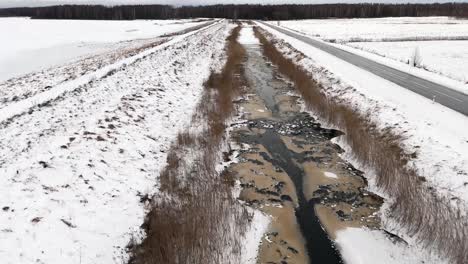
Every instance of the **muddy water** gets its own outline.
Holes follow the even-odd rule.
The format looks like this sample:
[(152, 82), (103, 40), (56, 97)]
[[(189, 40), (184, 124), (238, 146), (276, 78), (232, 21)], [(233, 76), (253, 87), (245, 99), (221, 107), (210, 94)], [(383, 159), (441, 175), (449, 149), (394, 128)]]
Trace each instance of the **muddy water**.
[(244, 66), (246, 76), (249, 81), (248, 94), (246, 98), (237, 102), (247, 123), (235, 126), (233, 137), (237, 144), (244, 146), (239, 157), (240, 162), (227, 169), (236, 174), (242, 185), (241, 199), (250, 205), (272, 216), (272, 221), (259, 249), (258, 263), (342, 263), (341, 257), (333, 241), (338, 231), (347, 227), (360, 227), (379, 228), (379, 219), (375, 215), (382, 202), (380, 198), (365, 191), (366, 183), (360, 172), (339, 158), (342, 150), (329, 140), (341, 134), (339, 131), (322, 128), (309, 114), (302, 112), (296, 96), (291, 95), (295, 89), (276, 74), (275, 69), (263, 57), (261, 47), (251, 45), (246, 47), (248, 56)]

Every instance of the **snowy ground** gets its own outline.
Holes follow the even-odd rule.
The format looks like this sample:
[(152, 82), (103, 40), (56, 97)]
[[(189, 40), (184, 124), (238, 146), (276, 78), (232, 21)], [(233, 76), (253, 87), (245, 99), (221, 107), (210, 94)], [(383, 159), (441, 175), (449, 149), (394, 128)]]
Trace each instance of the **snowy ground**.
[(147, 20), (125, 21), (94, 21), (72, 20), (38, 20), (26, 18), (0, 18), (0, 35), (8, 37), (2, 38), (2, 48), (0, 52), (0, 82), (11, 78), (57, 65), (79, 57), (113, 49), (116, 42), (153, 38), (178, 31), (201, 24), (201, 21), (183, 20)]
[[(456, 39), (468, 40), (468, 20), (464, 20), (446, 17), (425, 17), (413, 18), (346, 19), (307, 20), (293, 21), (281, 21), (281, 26), (321, 40), (336, 43), (331, 45), (376, 61), (385, 65), (395, 68), (468, 94), (468, 76), (464, 66), (468, 62), (467, 47), (468, 41), (456, 41)], [(408, 59), (414, 53), (415, 47), (418, 47), (423, 60), (422, 64), (427, 69), (411, 67), (407, 63)]]
[(448, 17), (404, 17), (400, 18), (383, 18), (361, 19), (327, 19), (280, 21), (282, 26), (313, 36), (329, 41), (341, 42), (358, 41), (376, 41), (389, 40), (434, 39), (459, 38), (468, 39), (468, 20), (450, 18)]
[[(28, 106), (28, 110), (0, 121), (0, 224), (0, 258), (3, 263), (90, 263), (120, 263), (126, 259), (125, 247), (133, 235), (138, 234), (145, 213), (142, 195), (154, 192), (159, 169), (164, 165), (168, 148), (178, 131), (189, 122), (205, 81), (213, 67), (219, 67), (223, 57), (224, 40), (229, 32), (225, 22), (221, 22), (207, 29), (178, 36), (165, 43), (122, 58), (116, 56), (108, 66), (99, 68), (96, 73), (91, 70), (73, 80), (62, 82), (44, 90), (23, 92), (30, 87), (20, 83), (10, 83), (8, 96), (16, 96), (15, 100), (2, 101), (2, 113)], [(50, 77), (63, 72), (56, 69), (50, 69)], [(45, 70), (40, 77), (49, 76)], [(25, 78), (26, 83), (32, 80)]]
[(410, 60), (416, 49), (419, 49), (422, 61), (422, 66), (430, 71), (442, 74), (456, 80), (466, 83), (468, 83), (468, 72), (466, 69), (466, 65), (468, 65), (468, 41), (406, 41), (402, 42), (362, 42), (348, 43), (349, 46), (360, 49), (402, 62), (406, 63)]
[[(338, 96), (364, 113), (372, 113), (372, 119), (382, 129), (389, 128), (399, 134), (404, 135), (404, 148), (410, 153), (416, 152), (418, 154), (414, 164), (434, 188), (442, 195), (457, 197), (454, 202), (463, 205), (468, 201), (468, 138), (468, 118), (463, 115), (430, 101), (421, 96), (383, 79), (302, 42), (258, 24), (277, 37), (284, 40), (298, 50), (304, 53), (307, 57), (298, 62), (311, 72), (323, 85), (330, 96)], [(388, 259), (390, 263), (439, 263), (445, 263), (441, 260), (435, 259), (428, 254), (414, 254), (423, 250), (415, 248), (409, 251), (398, 248), (382, 250), (382, 256), (369, 253), (359, 257), (351, 257), (346, 253), (349, 263), (382, 263), (380, 259)], [(341, 247), (352, 247), (345, 252), (354, 252), (352, 248), (361, 242), (359, 236), (345, 235), (345, 237), (338, 236), (338, 242)], [(363, 231), (362, 238), (370, 244), (380, 243), (378, 236), (367, 234)], [(416, 246), (416, 242), (404, 235), (404, 230), (392, 230), (409, 241), (411, 247)], [(366, 176), (370, 181), (372, 191), (380, 192), (373, 184), (373, 176), (369, 169)], [(285, 54), (291, 54), (288, 48), (283, 47)], [(347, 150), (348, 158), (352, 158), (351, 150)], [(384, 220), (386, 212), (382, 212)], [(364, 261), (365, 256), (371, 258)], [(412, 254), (410, 257), (404, 254)], [(368, 262), (373, 258), (374, 262)], [(392, 254), (400, 257), (395, 258)]]

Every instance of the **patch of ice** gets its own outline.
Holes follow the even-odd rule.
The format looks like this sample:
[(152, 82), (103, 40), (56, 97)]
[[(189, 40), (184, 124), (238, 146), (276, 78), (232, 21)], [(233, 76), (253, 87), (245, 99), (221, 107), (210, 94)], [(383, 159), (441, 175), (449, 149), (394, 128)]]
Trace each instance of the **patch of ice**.
[(326, 177), (333, 178), (337, 178), (339, 177), (335, 174), (331, 172), (324, 172), (324, 174)]

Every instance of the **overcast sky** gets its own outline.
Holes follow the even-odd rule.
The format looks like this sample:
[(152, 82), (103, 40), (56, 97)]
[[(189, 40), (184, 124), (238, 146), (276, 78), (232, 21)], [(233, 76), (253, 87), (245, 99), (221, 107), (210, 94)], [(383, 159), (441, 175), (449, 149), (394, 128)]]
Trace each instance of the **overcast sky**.
[(106, 5), (125, 4), (160, 4), (183, 5), (198, 5), (211, 4), (230, 3), (239, 4), (250, 3), (271, 4), (294, 3), (304, 3), (308, 4), (325, 3), (356, 3), (361, 2), (396, 3), (405, 3), (409, 2), (414, 3), (441, 2), (466, 2), (467, 0), (441, 0), (437, 1), (425, 0), (330, 0), (263, 0), (0, 0), (0, 7), (32, 6), (39, 6), (63, 4), (102, 4)]

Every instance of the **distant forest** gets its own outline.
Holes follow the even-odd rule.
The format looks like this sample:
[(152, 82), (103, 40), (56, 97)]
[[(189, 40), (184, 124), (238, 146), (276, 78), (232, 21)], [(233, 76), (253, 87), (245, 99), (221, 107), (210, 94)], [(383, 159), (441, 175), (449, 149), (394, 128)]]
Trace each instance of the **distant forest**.
[(468, 3), (445, 3), (443, 4), (333, 4), (311, 5), (228, 5), (194, 6), (174, 7), (166, 5), (129, 5), (108, 7), (99, 5), (69, 5), (29, 8), (16, 8), (0, 9), (0, 16), (25, 16), (40, 19), (81, 19), (114, 20), (155, 19), (172, 19), (201, 17), (212, 18), (247, 19), (281, 20), (298, 19), (332, 18), (360, 18), (438, 16), (468, 17)]

